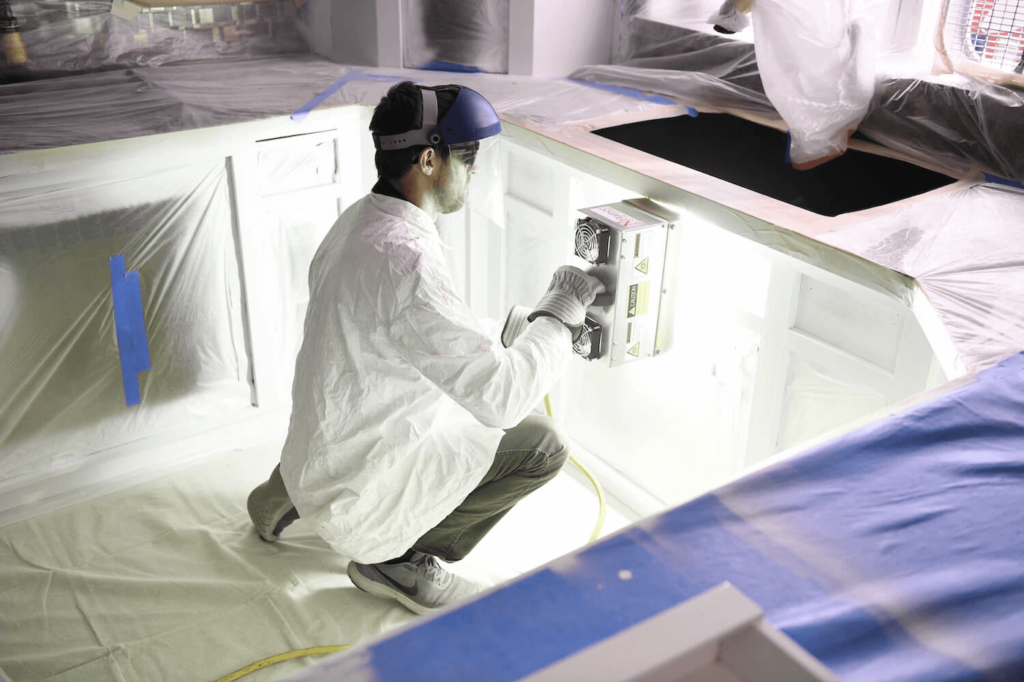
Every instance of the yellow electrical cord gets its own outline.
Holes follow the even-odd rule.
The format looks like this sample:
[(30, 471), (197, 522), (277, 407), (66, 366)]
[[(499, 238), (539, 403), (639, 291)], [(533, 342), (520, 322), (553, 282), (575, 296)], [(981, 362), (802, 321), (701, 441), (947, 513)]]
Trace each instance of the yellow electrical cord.
[[(336, 652), (350, 647), (352, 645), (336, 645), (295, 650), (260, 660), (217, 680), (216, 682), (234, 682), (258, 670), (283, 661), (313, 655), (321, 655)], [(574, 465), (588, 478), (595, 489), (599, 503), (598, 519), (588, 542), (592, 543), (598, 538), (603, 527), (606, 513), (606, 501), (601, 485), (589, 470), (570, 453), (569, 461)], [(553, 417), (550, 399), (549, 395), (545, 395), (544, 402), (547, 415)]]
[[(591, 543), (598, 539), (605, 520), (606, 510), (606, 502), (603, 490), (600, 484), (590, 471), (578, 460), (570, 453), (569, 457), (569, 461), (574, 465), (588, 478), (595, 489), (599, 503), (599, 508), (598, 519), (590, 537), (588, 543)], [(544, 402), (546, 412), (549, 417), (553, 417), (550, 398), (549, 395), (545, 395)]]
[(321, 655), (336, 652), (350, 647), (352, 645), (335, 645), (309, 648), (296, 650), (266, 658), (249, 665), (217, 680), (217, 682), (233, 682), (258, 670), (283, 661), (313, 655)]

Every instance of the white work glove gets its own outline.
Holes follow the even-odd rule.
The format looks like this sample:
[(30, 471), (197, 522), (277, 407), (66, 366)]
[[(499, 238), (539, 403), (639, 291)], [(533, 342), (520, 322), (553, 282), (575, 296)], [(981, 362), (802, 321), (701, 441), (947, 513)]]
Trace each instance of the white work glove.
[(596, 278), (573, 266), (561, 266), (555, 271), (548, 289), (527, 319), (531, 322), (541, 315), (551, 316), (561, 321), (572, 332), (573, 340), (577, 339), (584, 323), (587, 308), (593, 303), (596, 296), (605, 290), (604, 285)]
[(510, 310), (500, 337), (502, 344), (505, 348), (511, 347), (516, 339), (529, 325), (528, 317), (531, 311), (528, 307), (515, 305)]

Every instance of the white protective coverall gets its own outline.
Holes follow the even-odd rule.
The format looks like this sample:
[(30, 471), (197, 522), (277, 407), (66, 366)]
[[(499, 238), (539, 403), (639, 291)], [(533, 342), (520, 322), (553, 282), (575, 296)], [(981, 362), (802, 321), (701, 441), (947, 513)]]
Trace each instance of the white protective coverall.
[(338, 552), (360, 563), (376, 563), (399, 557), (462, 502), (489, 470), (504, 430), (519, 423), (554, 384), (572, 353), (570, 331), (554, 317), (539, 317), (507, 350), (500, 342), (497, 328), (490, 334), (455, 291), (436, 226), (426, 212), (404, 200), (372, 192), (345, 211), (323, 241), (312, 262), (309, 275), (310, 296), (292, 392), (293, 404), (288, 436), (282, 452), (281, 475), (300, 517), (311, 520), (319, 534)]

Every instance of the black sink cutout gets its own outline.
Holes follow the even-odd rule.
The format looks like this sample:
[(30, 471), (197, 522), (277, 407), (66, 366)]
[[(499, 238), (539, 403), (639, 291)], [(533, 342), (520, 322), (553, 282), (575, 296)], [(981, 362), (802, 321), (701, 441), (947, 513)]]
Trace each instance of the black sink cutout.
[(850, 149), (844, 155), (809, 170), (795, 170), (786, 162), (787, 134), (728, 114), (701, 114), (695, 118), (686, 116), (645, 121), (592, 131), (601, 136), (815, 213), (830, 217), (884, 205), (952, 184), (954, 179), (909, 163)]

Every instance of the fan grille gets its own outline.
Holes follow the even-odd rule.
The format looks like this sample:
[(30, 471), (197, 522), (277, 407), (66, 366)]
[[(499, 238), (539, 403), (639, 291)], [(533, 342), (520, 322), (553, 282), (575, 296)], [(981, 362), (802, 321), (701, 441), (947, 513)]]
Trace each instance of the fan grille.
[(1019, 0), (961, 0), (950, 4), (944, 27), (946, 43), (954, 50), (958, 50), (961, 57), (1009, 72), (1021, 73), (1024, 66), (1024, 4)]

